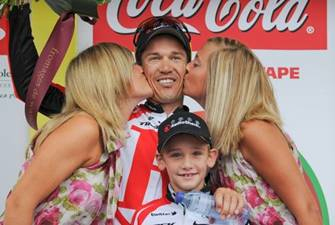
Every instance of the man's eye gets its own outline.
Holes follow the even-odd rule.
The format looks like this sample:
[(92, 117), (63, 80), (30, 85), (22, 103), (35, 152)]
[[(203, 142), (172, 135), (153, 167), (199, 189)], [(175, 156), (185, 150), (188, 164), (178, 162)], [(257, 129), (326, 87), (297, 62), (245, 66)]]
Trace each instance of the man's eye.
[(159, 60), (159, 57), (153, 57), (149, 58), (149, 61), (155, 61)]
[(177, 158), (181, 156), (181, 154), (179, 153), (174, 153), (170, 154), (170, 157), (175, 158)]
[(203, 154), (203, 152), (201, 151), (194, 151), (193, 154), (195, 156), (199, 156)]

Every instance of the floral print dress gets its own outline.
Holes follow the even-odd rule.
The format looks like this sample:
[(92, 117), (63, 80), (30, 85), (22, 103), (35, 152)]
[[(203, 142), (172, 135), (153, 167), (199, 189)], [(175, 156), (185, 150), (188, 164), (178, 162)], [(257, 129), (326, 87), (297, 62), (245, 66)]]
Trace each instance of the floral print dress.
[[(106, 150), (101, 156), (98, 163), (85, 168), (80, 168), (73, 172), (71, 176), (64, 181), (43, 201), (39, 204), (34, 213), (34, 225), (40, 225), (44, 224), (55, 225), (61, 224), (64, 225), (76, 225), (83, 224), (87, 225), (91, 224), (96, 225), (111, 224), (115, 214), (120, 178), (121, 180), (121, 172), (119, 156), (119, 150), (122, 145), (118, 142), (110, 142), (107, 146)], [(33, 157), (33, 151), (29, 147), (27, 160), (23, 165), (20, 176), (21, 177), (29, 166)], [(0, 225), (3, 225), (3, 214), (0, 218)]]
[[(222, 158), (218, 164), (220, 181), (223, 186), (231, 188), (237, 191), (243, 195), (245, 201), (251, 210), (250, 211), (250, 219), (251, 224), (262, 225), (293, 225), (297, 224), (295, 218), (269, 185), (255, 170), (252, 165), (247, 162), (240, 151), (236, 151), (233, 155)], [(292, 149), (292, 153), (302, 172), (302, 168), (299, 159), (298, 152), (295, 145), (287, 134), (285, 135)]]

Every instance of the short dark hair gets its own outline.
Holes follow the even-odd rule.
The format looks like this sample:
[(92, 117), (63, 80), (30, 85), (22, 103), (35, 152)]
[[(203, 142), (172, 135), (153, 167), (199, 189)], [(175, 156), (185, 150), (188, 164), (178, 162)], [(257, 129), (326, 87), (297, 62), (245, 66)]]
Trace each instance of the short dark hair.
[(187, 28), (183, 22), (173, 17), (169, 16), (164, 16), (160, 17), (151, 17), (141, 23), (136, 30), (134, 37), (133, 42), (135, 46), (135, 56), (137, 64), (141, 64), (141, 58), (142, 54), (152, 39), (160, 35), (168, 35), (174, 38), (181, 43), (186, 53), (187, 57), (187, 62), (191, 61), (191, 45), (190, 47), (191, 36)]

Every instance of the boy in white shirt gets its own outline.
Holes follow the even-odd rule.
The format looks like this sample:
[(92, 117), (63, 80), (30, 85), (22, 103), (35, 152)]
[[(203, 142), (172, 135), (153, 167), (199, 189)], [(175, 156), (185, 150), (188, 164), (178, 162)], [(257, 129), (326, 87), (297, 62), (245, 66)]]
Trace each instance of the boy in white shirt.
[[(206, 184), (205, 179), (210, 168), (214, 167), (218, 154), (218, 150), (212, 147), (211, 138), (206, 124), (201, 118), (194, 114), (187, 112), (177, 112), (161, 123), (158, 129), (158, 153), (157, 158), (158, 166), (161, 171), (167, 170), (170, 181), (168, 188), (168, 193), (166, 197), (150, 202), (137, 211), (131, 224), (137, 225), (141, 224), (146, 225), (154, 225), (167, 224), (174, 225), (182, 224), (199, 225), (217, 223), (217, 222), (205, 215), (200, 215), (199, 213), (189, 210), (184, 204), (176, 202), (176, 192), (204, 192), (210, 195), (210, 189)], [(216, 210), (221, 214), (221, 219), (239, 214), (243, 207), (244, 203), (241, 195), (233, 190), (226, 188), (220, 188), (215, 191)]]

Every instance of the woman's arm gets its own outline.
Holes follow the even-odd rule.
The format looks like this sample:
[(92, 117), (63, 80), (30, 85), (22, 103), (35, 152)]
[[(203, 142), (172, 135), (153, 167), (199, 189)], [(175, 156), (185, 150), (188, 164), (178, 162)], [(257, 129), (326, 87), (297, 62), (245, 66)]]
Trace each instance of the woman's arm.
[[(37, 61), (39, 57), (33, 41), (30, 23), (30, 11), (29, 4), (26, 4), (21, 7), (14, 6), (9, 15), (10, 30), (9, 41), (9, 58), (12, 75), (13, 83), (15, 87), (16, 96), (23, 101), (25, 101), (27, 92), (33, 73)], [(49, 88), (43, 100), (39, 111), (47, 116), (58, 113), (61, 111), (62, 106), (65, 101), (63, 90), (61, 86), (53, 84)]]
[(52, 132), (42, 144), (40, 148), (36, 151), (32, 161), (28, 168), (16, 185), (8, 198), (6, 204), (4, 225), (31, 225), (33, 222), (33, 214), (37, 205), (42, 201), (78, 168), (84, 166), (88, 166), (98, 161), (102, 151), (102, 145), (100, 138), (99, 128), (95, 120), (86, 115), (77, 115)]
[(305, 225), (309, 224), (314, 225), (322, 224), (319, 210), (314, 198), (305, 181), (302, 173), (301, 173), (286, 139), (278, 128), (274, 125), (264, 121), (257, 120), (246, 122), (242, 125), (242, 139), (240, 146), (243, 155), (248, 162), (251, 163), (259, 175), (263, 177), (270, 185), (276, 193), (290, 210), (297, 220), (299, 225)]

